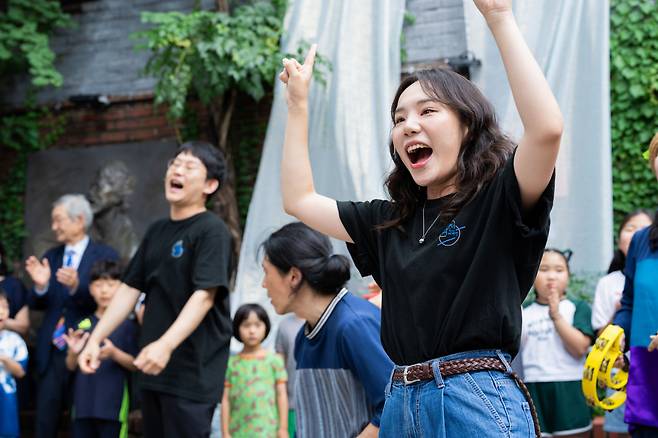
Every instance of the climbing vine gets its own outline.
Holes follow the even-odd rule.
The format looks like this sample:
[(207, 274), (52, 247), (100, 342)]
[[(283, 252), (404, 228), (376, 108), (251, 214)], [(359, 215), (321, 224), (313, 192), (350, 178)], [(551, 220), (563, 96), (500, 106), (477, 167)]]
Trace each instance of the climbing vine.
[(653, 208), (658, 205), (658, 184), (641, 153), (647, 149), (649, 141), (658, 129), (658, 4), (653, 0), (613, 0), (611, 4), (610, 49), (612, 165), (613, 185), (613, 203), (615, 218), (615, 225), (619, 223), (624, 214), (639, 207)]
[[(54, 143), (62, 131), (62, 121), (50, 115), (49, 111), (36, 105), (33, 99), (29, 98), (20, 105), (24, 110), (20, 112), (8, 112), (8, 108), (0, 108), (0, 150), (3, 155), (3, 160), (13, 158), (13, 164), (7, 174), (0, 176), (0, 238), (10, 259), (15, 260), (20, 258), (23, 238), (26, 234), (24, 222), (24, 197), (26, 180), (27, 158), (29, 153), (43, 149)], [(12, 78), (24, 75), (28, 77), (33, 91), (48, 86), (62, 86), (62, 77), (54, 66), (55, 55), (49, 45), (49, 35), (58, 28), (68, 27), (72, 25), (70, 17), (62, 12), (60, 2), (53, 0), (8, 0), (0, 16), (0, 80), (7, 84)]]

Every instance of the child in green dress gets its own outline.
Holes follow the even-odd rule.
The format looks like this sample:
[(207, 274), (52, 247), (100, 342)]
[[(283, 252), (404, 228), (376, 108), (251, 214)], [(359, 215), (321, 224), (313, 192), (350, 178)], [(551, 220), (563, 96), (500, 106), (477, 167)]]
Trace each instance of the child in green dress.
[(225, 388), (221, 405), (222, 413), (222, 438), (261, 437), (288, 438), (288, 405), (286, 384), (287, 376), (283, 359), (280, 355), (265, 350), (261, 344), (270, 332), (270, 322), (266, 312), (259, 304), (245, 304), (238, 309), (233, 318), (233, 332), (236, 339), (245, 345), (240, 354), (230, 357), (225, 380)]

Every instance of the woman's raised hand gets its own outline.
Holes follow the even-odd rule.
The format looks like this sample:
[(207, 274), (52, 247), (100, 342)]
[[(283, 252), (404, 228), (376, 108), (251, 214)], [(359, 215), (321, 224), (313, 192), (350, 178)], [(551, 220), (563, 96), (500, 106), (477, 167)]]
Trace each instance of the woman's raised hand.
[(303, 107), (307, 104), (310, 82), (312, 77), (317, 45), (313, 43), (307, 55), (303, 65), (294, 59), (283, 58), (283, 65), (284, 67), (278, 78), (286, 85), (286, 98), (289, 109)]
[(473, 0), (476, 6), (487, 21), (492, 17), (496, 16), (500, 14), (504, 14), (511, 13), (512, 9), (512, 0)]

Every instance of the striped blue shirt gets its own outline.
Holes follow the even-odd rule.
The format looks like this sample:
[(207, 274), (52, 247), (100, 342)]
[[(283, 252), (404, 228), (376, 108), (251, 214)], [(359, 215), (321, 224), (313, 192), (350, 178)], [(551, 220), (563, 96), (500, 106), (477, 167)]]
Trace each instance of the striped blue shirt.
[(331, 302), (314, 328), (310, 329), (307, 324), (298, 334), (295, 345), (295, 357), (297, 364), (295, 391), (296, 404), (297, 437), (354, 437), (370, 423), (378, 427), (384, 403), (384, 392), (394, 365), (384, 351), (380, 339), (380, 311), (375, 306), (343, 289)]

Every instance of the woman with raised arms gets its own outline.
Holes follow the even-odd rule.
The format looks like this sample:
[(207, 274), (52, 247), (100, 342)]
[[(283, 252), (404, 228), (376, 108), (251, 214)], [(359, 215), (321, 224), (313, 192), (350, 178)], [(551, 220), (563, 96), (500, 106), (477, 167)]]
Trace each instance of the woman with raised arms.
[(447, 68), (416, 72), (402, 80), (391, 106), (392, 128), (389, 150), (395, 166), (385, 182), (391, 199), (365, 202), (339, 202), (315, 192), (308, 151), (308, 95), (316, 47), (312, 47), (303, 65), (286, 58), (280, 78), (287, 86), (288, 116), (281, 167), (281, 184), (285, 211), (315, 229), (345, 242), (361, 275), (372, 275), (383, 291), (381, 334), (385, 350), (396, 365), (386, 392), (386, 400), (381, 422), (380, 437), (428, 436), (437, 437), (493, 436), (523, 437), (540, 435), (533, 408), (523, 384), (512, 374), (509, 362), (518, 351), (521, 332), (521, 305), (533, 282), (547, 239), (554, 184), (553, 174), (563, 128), (561, 111), (540, 69), (523, 39), (512, 12), (511, 0), (474, 0), (497, 42), (524, 130), (517, 145), (505, 136), (497, 124), (492, 106), (472, 83)]

